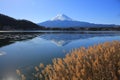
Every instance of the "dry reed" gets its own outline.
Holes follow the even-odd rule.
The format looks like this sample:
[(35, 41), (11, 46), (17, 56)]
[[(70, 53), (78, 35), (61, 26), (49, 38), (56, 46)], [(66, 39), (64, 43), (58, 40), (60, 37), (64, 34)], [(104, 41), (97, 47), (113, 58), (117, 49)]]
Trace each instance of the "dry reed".
[[(78, 49), (73, 50), (70, 54), (67, 54), (65, 58), (58, 58), (53, 60), (53, 64), (51, 65), (46, 65), (46, 67), (45, 68), (43, 64), (39, 64), (41, 65), (35, 67), (36, 73), (32, 76), (36, 76), (34, 78), (34, 80), (120, 80), (120, 42), (116, 41), (112, 42), (106, 42), (103, 44), (95, 45), (86, 49), (86, 48), (83, 47)], [(18, 75), (20, 75), (20, 71), (17, 71)]]

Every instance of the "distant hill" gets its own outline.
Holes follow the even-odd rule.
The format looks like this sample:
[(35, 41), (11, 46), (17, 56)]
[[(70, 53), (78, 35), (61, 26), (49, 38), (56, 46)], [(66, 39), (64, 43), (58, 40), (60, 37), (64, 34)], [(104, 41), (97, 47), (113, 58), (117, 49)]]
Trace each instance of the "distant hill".
[(30, 21), (26, 20), (18, 20), (8, 16), (1, 14), (0, 15), (0, 30), (34, 30), (38, 29), (36, 30), (40, 29), (44, 29), (44, 27), (40, 26), (39, 26), (36, 24)]
[(37, 24), (44, 26), (48, 28), (72, 28), (70, 27), (75, 28), (82, 28), (80, 27), (85, 28), (91, 28), (104, 27), (116, 27), (116, 25), (112, 24), (109, 25), (105, 24), (97, 24), (86, 22), (73, 20), (73, 19), (63, 14), (59, 14), (61, 15), (58, 15), (50, 20), (40, 23)]

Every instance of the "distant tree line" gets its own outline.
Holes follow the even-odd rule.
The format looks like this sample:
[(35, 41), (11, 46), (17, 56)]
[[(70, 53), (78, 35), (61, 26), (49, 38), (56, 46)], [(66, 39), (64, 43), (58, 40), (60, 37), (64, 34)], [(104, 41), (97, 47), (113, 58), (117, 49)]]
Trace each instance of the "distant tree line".
[(46, 30), (59, 30), (72, 31), (120, 31), (120, 26), (116, 27), (101, 27), (95, 28), (97, 27), (84, 28), (83, 27), (77, 28), (71, 28), (73, 27), (69, 28), (46, 28)]

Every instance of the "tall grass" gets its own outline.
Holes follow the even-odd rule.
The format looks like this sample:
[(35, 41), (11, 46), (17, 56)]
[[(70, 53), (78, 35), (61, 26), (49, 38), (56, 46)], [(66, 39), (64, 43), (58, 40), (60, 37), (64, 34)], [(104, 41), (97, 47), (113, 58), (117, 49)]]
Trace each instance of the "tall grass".
[[(83, 47), (78, 49), (73, 50), (70, 54), (67, 54), (65, 58), (61, 58), (53, 59), (53, 63), (52, 65), (50, 64), (45, 66), (45, 68), (43, 64), (38, 65), (40, 66), (35, 66), (35, 69), (36, 71), (33, 76), (34, 78), (34, 80), (120, 80), (120, 42), (116, 41), (112, 42), (107, 42), (103, 44), (95, 45), (86, 49), (86, 48)], [(20, 75), (20, 73), (18, 70), (18, 75)], [(22, 77), (24, 77), (23, 75)]]

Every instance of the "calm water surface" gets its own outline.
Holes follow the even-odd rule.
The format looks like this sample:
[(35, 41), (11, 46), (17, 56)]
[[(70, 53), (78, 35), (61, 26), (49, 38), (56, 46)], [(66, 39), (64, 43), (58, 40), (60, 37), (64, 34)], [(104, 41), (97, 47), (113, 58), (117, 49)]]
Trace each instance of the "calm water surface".
[[(82, 46), (87, 47), (97, 44), (109, 41), (113, 41), (116, 40), (120, 41), (120, 34), (118, 33), (84, 33), (86, 34), (80, 33), (40, 33), (42, 34), (37, 34), (37, 37), (33, 37), (28, 39), (14, 40), (7, 40), (1, 39), (0, 42), (0, 80), (16, 80), (17, 77), (15, 71), (16, 73), (16, 69), (22, 69), (20, 70), (28, 69), (28, 70), (32, 68), (33, 66), (38, 65), (41, 63), (47, 64), (51, 63), (53, 58), (57, 58), (64, 57), (68, 52), (74, 48), (78, 48)], [(30, 35), (32, 35), (31, 33)]]

